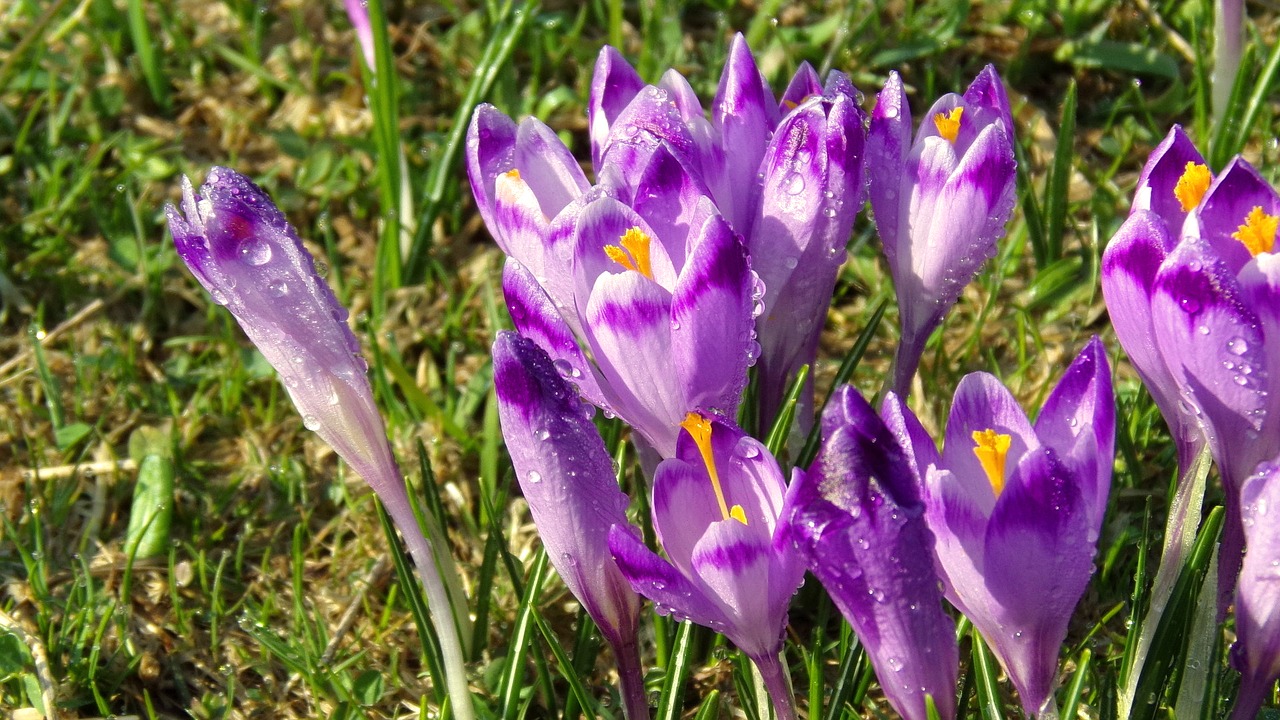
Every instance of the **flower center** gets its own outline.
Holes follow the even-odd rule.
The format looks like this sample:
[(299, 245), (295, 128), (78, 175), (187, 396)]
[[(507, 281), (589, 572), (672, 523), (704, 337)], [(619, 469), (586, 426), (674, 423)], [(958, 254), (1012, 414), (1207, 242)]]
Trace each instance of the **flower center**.
[(1212, 175), (1207, 166), (1193, 161), (1188, 161), (1174, 189), (1174, 194), (1179, 201), (1184, 212), (1189, 212), (1198, 205), (1210, 186), (1212, 179)]
[(713, 455), (711, 445), (711, 422), (696, 412), (690, 412), (681, 424), (682, 428), (687, 431), (698, 447), (707, 470), (711, 484), (724, 520), (732, 518), (746, 525), (747, 521), (744, 510), (741, 505), (728, 506), (724, 497)]
[(650, 280), (654, 279), (651, 266), (650, 255), (651, 238), (638, 227), (632, 227), (625, 232), (619, 240), (618, 245), (607, 245), (604, 249), (609, 258), (626, 269), (640, 273)]
[(1252, 256), (1256, 256), (1260, 253), (1269, 253), (1273, 251), (1278, 229), (1280, 225), (1280, 216), (1270, 215), (1264, 212), (1261, 206), (1255, 206), (1249, 213), (1244, 222), (1232, 236), (1244, 244)]
[(504, 174), (508, 178), (514, 180), (520, 180), (521, 176), (519, 170), (514, 168), (502, 174)]
[(958, 136), (963, 109), (962, 105), (954, 108), (948, 113), (937, 113), (934, 117), (934, 122), (939, 134), (949, 142), (954, 144)]
[(1004, 476), (1006, 457), (1011, 445), (1011, 436), (1006, 434), (999, 434), (990, 429), (979, 431), (973, 431), (972, 436), (975, 446), (973, 451), (986, 474), (997, 498), (1002, 491), (1005, 483)]

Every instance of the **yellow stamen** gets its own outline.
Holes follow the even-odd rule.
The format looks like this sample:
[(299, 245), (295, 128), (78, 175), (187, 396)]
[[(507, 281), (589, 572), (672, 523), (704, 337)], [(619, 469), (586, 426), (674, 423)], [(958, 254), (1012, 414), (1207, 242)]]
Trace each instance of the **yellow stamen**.
[(985, 472), (996, 496), (999, 496), (1005, 484), (1004, 473), (1006, 457), (1011, 445), (1011, 436), (1006, 434), (999, 434), (990, 429), (979, 431), (974, 431), (971, 436), (975, 444), (974, 452)]
[(696, 412), (689, 412), (680, 426), (687, 431), (698, 447), (709, 476), (723, 519), (727, 520), (731, 518), (737, 520), (743, 524), (747, 524), (745, 513), (741, 505), (735, 505), (730, 509), (725, 500), (715, 464), (711, 446), (711, 422)]
[(959, 133), (960, 123), (964, 108), (961, 105), (953, 109), (948, 113), (939, 113), (934, 116), (934, 123), (940, 135), (950, 143), (955, 143)]
[(610, 259), (627, 269), (637, 272), (650, 279), (654, 279), (651, 264), (650, 248), (651, 238), (638, 227), (632, 227), (626, 231), (617, 244), (604, 247), (605, 252)]
[(518, 169), (514, 168), (504, 173), (505, 176), (513, 180), (520, 180), (521, 176)]
[(1245, 221), (1232, 236), (1244, 244), (1252, 256), (1256, 256), (1260, 253), (1265, 252), (1269, 253), (1273, 251), (1278, 229), (1280, 225), (1280, 216), (1270, 215), (1264, 212), (1261, 206), (1255, 206), (1249, 213)]
[(1174, 189), (1174, 194), (1179, 201), (1184, 212), (1188, 212), (1197, 207), (1212, 182), (1212, 175), (1207, 166), (1193, 161), (1188, 161)]

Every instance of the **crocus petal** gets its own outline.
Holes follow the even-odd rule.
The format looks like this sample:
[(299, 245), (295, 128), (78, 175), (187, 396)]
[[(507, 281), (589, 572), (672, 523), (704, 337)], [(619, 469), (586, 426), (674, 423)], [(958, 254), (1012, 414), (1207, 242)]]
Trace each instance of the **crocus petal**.
[[(1011, 133), (1014, 127), (1011, 109), (1003, 83), (993, 65), (988, 64), (979, 73), (964, 93), (964, 99), (967, 105), (983, 113), (993, 113), (1006, 130)], [(986, 123), (979, 121), (978, 126)]]
[[(1152, 313), (1152, 296), (1159, 267), (1172, 249), (1176, 240), (1167, 224), (1153, 211), (1134, 210), (1108, 244), (1102, 258), (1101, 285), (1111, 323), (1120, 342), (1135, 369), (1160, 409), (1178, 445), (1179, 466), (1188, 468), (1203, 444), (1203, 437), (1193, 412), (1182, 409), (1189, 400), (1181, 396), (1176, 380), (1158, 347)], [(1148, 162), (1153, 189), (1165, 185), (1164, 171)], [(1172, 196), (1172, 186), (1164, 189)]]
[(866, 648), (888, 698), (897, 711), (910, 720), (926, 718), (925, 695), (932, 695), (941, 717), (954, 717), (954, 688), (959, 664), (954, 624), (944, 610), (932, 559), (933, 536), (924, 523), (924, 513), (907, 456), (868, 404), (849, 385), (838, 390), (823, 417), (825, 443), (810, 473), (795, 472), (793, 510), (785, 522), (797, 549), (828, 590)]
[(692, 557), (695, 547), (711, 524), (723, 520), (713, 488), (700, 456), (688, 461), (682, 458), (668, 460), (660, 463), (653, 477), (652, 498), (653, 523), (658, 540), (673, 564), (687, 576), (693, 577)]
[(583, 325), (590, 342), (590, 348), (611, 395), (610, 404), (622, 418), (643, 434), (665, 458), (674, 452), (677, 429), (686, 411), (683, 393), (677, 379), (663, 371), (671, 359), (670, 295), (660, 286), (635, 272), (601, 275), (589, 297), (583, 317)]
[(744, 37), (739, 32), (731, 42), (712, 109), (712, 123), (719, 133), (723, 147), (732, 150), (725, 155), (725, 177), (739, 189), (719, 205), (720, 209), (735, 229), (742, 233), (749, 232), (748, 224), (753, 218), (751, 209), (758, 201), (759, 186), (754, 180), (771, 134), (779, 119), (778, 109), (772, 93), (760, 72)]
[(1109, 362), (1100, 339), (1095, 335), (1067, 369), (1045, 402), (1034, 426), (1035, 432), (1043, 444), (1053, 449), (1081, 483), (1080, 490), (1090, 527), (1101, 527), (1111, 481), (1114, 452), (1115, 422), (1115, 405)]
[(754, 342), (753, 292), (754, 280), (744, 247), (723, 218), (712, 215), (695, 234), (691, 254), (677, 280), (671, 306), (671, 339), (674, 364), (684, 390), (684, 409), (711, 408), (728, 415), (734, 415), (747, 381), (746, 369), (752, 357)]
[(1189, 211), (1182, 209), (1181, 202), (1175, 194), (1175, 188), (1186, 170), (1187, 163), (1205, 164), (1205, 160), (1187, 136), (1180, 125), (1174, 125), (1164, 139), (1152, 152), (1140, 176), (1130, 212), (1148, 211), (1153, 213), (1173, 232), (1177, 232), (1182, 226)]
[(985, 533), (993, 502), (968, 489), (954, 472), (930, 465), (926, 470), (924, 480), (927, 523), (935, 536), (935, 552), (946, 595), (962, 612), (968, 613), (968, 606), (963, 604), (965, 599), (958, 591), (963, 588), (980, 588), (984, 586), (983, 571), (985, 564)]
[(468, 129), (466, 147), (467, 173), (479, 212), (500, 248), (507, 252), (506, 241), (494, 219), (495, 184), (498, 176), (515, 168), (515, 147), (517, 126), (510, 118), (489, 104), (481, 104), (475, 109)]
[(668, 562), (649, 549), (632, 529), (618, 525), (609, 534), (608, 545), (616, 563), (635, 591), (652, 600), (658, 613), (719, 630), (730, 627), (730, 621), (718, 603), (705, 595), (702, 589)]
[(572, 331), (551, 300), (530, 272), (516, 260), (509, 258), (504, 266), (502, 282), (505, 301), (516, 330), (523, 336), (533, 341), (550, 356), (557, 371), (573, 385), (583, 397), (597, 406), (612, 411), (600, 387), (596, 370), (583, 353)]
[(586, 191), (590, 185), (576, 159), (552, 129), (535, 118), (525, 118), (518, 127), (514, 153), (515, 165), (530, 184), (546, 217), (553, 217), (574, 199)]
[[(991, 604), (985, 611), (974, 608), (982, 601), (969, 600), (970, 617), (995, 651), (1014, 684), (1029, 715), (1038, 712), (1051, 692), (1057, 672), (1057, 658), (1067, 634), (1068, 622), (1091, 577), (1098, 533), (1080, 491), (1091, 479), (1078, 477), (1049, 449), (1023, 456), (996, 504), (988, 524), (984, 573)], [(967, 589), (957, 587), (956, 592), (963, 597)]]
[(1273, 216), (1280, 216), (1280, 196), (1260, 174), (1244, 159), (1236, 156), (1216, 178), (1206, 193), (1196, 214), (1200, 236), (1206, 240), (1232, 273), (1237, 273), (1251, 260), (1251, 254), (1242, 242), (1233, 237), (1253, 209), (1259, 206), (1264, 213)]
[(503, 252), (530, 268), (535, 275), (541, 276), (548, 265), (547, 251), (546, 240), (549, 222), (540, 205), (536, 196), (523, 177), (504, 173), (495, 178), (491, 218), (495, 236), (504, 239), (499, 244)]
[(823, 94), (823, 86), (820, 78), (813, 66), (804, 60), (799, 66), (781, 97), (779, 101), (780, 111), (784, 113), (794, 109), (811, 96)]
[(1265, 345), (1257, 314), (1242, 302), (1238, 285), (1227, 268), (1203, 239), (1187, 238), (1171, 254), (1158, 274), (1152, 306), (1158, 344), (1163, 354), (1171, 361), (1174, 375), (1202, 412), (1200, 419), (1221, 474), (1227, 503), (1221, 543), (1219, 573), (1219, 612), (1225, 612), (1239, 567), (1244, 541), (1238, 502), (1240, 485), (1263, 458), (1273, 439), (1260, 440), (1268, 404)]
[(609, 453), (590, 418), (594, 408), (584, 414), (582, 402), (548, 357), (533, 341), (507, 331), (498, 335), (493, 348), (494, 384), (498, 399), (499, 416), (508, 452), (549, 559), (570, 590), (613, 644), (635, 639), (640, 601), (612, 559), (607, 545), (611, 526), (627, 526), (626, 511), (628, 499), (617, 487)]
[(1237, 720), (1253, 719), (1280, 676), (1280, 526), (1271, 515), (1280, 507), (1280, 464), (1269, 462), (1259, 466), (1256, 473), (1245, 483), (1241, 498), (1244, 529), (1247, 547), (1236, 591), (1235, 622), (1237, 641), (1230, 654), (1232, 664), (1242, 673), (1241, 687), (1232, 717)]
[(908, 459), (921, 487), (929, 467), (940, 464), (940, 456), (936, 445), (916, 416), (894, 392), (890, 391), (885, 396), (881, 409), (881, 415), (898, 442), (908, 453)]
[(764, 308), (757, 324), (761, 348), (760, 419), (770, 424), (790, 378), (802, 364), (814, 363), (819, 335), (856, 214), (864, 202), (864, 153), (866, 143), (862, 112), (847, 92), (834, 92), (808, 100), (784, 119), (770, 143), (763, 162), (764, 186), (761, 214), (747, 240), (754, 267), (764, 285)]
[[(755, 658), (781, 652), (786, 613), (773, 613), (769, 599), (775, 589), (770, 585), (780, 579), (772, 576), (770, 558), (772, 553), (770, 536), (762, 534), (748, 524), (731, 519), (711, 523), (694, 549), (691, 560), (694, 570), (694, 577), (705, 590), (707, 596), (720, 603), (726, 616), (731, 618), (730, 626), (721, 631), (742, 650)], [(783, 590), (788, 598), (798, 584), (798, 577), (796, 585)]]
[(646, 86), (640, 90), (611, 126), (609, 135), (602, 150), (601, 165), (616, 165), (631, 191), (652, 154), (664, 141), (680, 159), (705, 177), (705, 169), (702, 163), (701, 145), (667, 90), (653, 86)]
[(638, 182), (632, 207), (649, 225), (655, 234), (655, 239), (662, 243), (674, 267), (683, 267), (691, 240), (691, 233), (696, 232), (708, 216), (717, 212), (710, 200), (710, 192), (699, 176), (695, 174), (663, 144), (654, 151)]
[(606, 142), (612, 125), (618, 117), (644, 85), (643, 80), (617, 49), (606, 45), (599, 53), (595, 64), (588, 106), (588, 116), (593, 166), (599, 171)]
[(676, 270), (671, 259), (656, 233), (633, 209), (612, 197), (602, 197), (583, 208), (574, 228), (573, 257), (574, 296), (581, 302), (590, 295), (594, 286), (603, 275), (623, 273), (640, 275), (636, 271), (627, 270), (608, 255), (605, 248), (619, 245), (621, 239), (632, 229), (637, 229), (651, 240), (648, 246), (652, 277), (647, 279), (670, 292), (675, 286)]
[(989, 513), (995, 498), (993, 489), (982, 466), (974, 452), (973, 433), (988, 430), (1011, 436), (1011, 445), (1006, 456), (1006, 468), (1013, 468), (1024, 453), (1037, 448), (1040, 443), (1020, 406), (1003, 384), (992, 375), (978, 372), (967, 375), (958, 384), (947, 425), (942, 453), (942, 466), (955, 473), (957, 482), (985, 509), (984, 515)]
[(900, 76), (891, 71), (884, 87), (877, 96), (876, 104), (871, 117), (866, 149), (870, 200), (877, 228), (887, 258), (892, 266), (898, 263), (898, 254), (906, 241), (904, 221), (911, 199), (902, 169), (912, 144), (912, 119), (909, 105)]

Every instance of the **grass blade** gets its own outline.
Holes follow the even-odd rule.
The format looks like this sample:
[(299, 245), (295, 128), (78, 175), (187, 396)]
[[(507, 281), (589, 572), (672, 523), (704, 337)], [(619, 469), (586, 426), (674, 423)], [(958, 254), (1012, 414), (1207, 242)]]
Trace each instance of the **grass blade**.
[(684, 686), (695, 657), (695, 648), (698, 644), (698, 627), (690, 622), (680, 622), (678, 628), (674, 645), (667, 666), (657, 713), (656, 720), (678, 720), (683, 709)]
[(1069, 186), (1073, 164), (1077, 102), (1077, 86), (1073, 79), (1069, 84), (1063, 103), (1054, 158), (1049, 171), (1043, 204), (1045, 210), (1044, 255), (1036, 257), (1037, 268), (1042, 269), (1061, 258), (1069, 200)]
[(540, 548), (529, 572), (529, 579), (525, 586), (520, 610), (512, 630), (511, 642), (507, 650), (507, 661), (500, 687), (499, 696), (500, 717), (504, 720), (515, 720), (521, 705), (520, 697), (524, 688), (523, 682), (525, 659), (525, 650), (535, 622), (533, 617), (546, 573), (547, 561), (545, 550)]
[(400, 544), (400, 539), (394, 525), (381, 502), (375, 499), (378, 516), (387, 537), (397, 578), (415, 623), (422, 644), (423, 660), (431, 677), (434, 700), (438, 704), (444, 701), (446, 686), (442, 655), (438, 639), (429, 617), (427, 605), (410, 559)]
[(976, 678), (976, 689), (979, 714), (985, 720), (1003, 720), (1003, 712), (997, 681), (999, 670), (991, 653), (977, 629), (973, 628), (971, 632), (973, 670)]

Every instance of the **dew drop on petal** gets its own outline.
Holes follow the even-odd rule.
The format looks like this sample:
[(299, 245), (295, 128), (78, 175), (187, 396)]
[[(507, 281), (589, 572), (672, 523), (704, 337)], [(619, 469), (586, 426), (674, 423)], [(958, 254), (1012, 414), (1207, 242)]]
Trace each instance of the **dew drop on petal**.
[(280, 298), (288, 294), (288, 284), (282, 279), (270, 282), (267, 287), (269, 294), (273, 297)]
[(1228, 341), (1226, 347), (1229, 353), (1239, 356), (1245, 354), (1248, 350), (1248, 344), (1243, 338), (1237, 337)]
[(303, 416), (303, 426), (312, 431), (317, 431), (320, 426), (319, 420), (316, 416), (309, 414)]
[(243, 261), (252, 266), (260, 266), (270, 261), (272, 254), (271, 246), (265, 241), (256, 237), (250, 237), (242, 242), (238, 249), (239, 255)]
[(782, 185), (784, 192), (790, 195), (796, 195), (804, 191), (805, 185), (804, 177), (798, 173), (793, 172), (785, 178)]
[(543, 477), (536, 471), (530, 471), (527, 475), (527, 480), (531, 483), (540, 483)]

